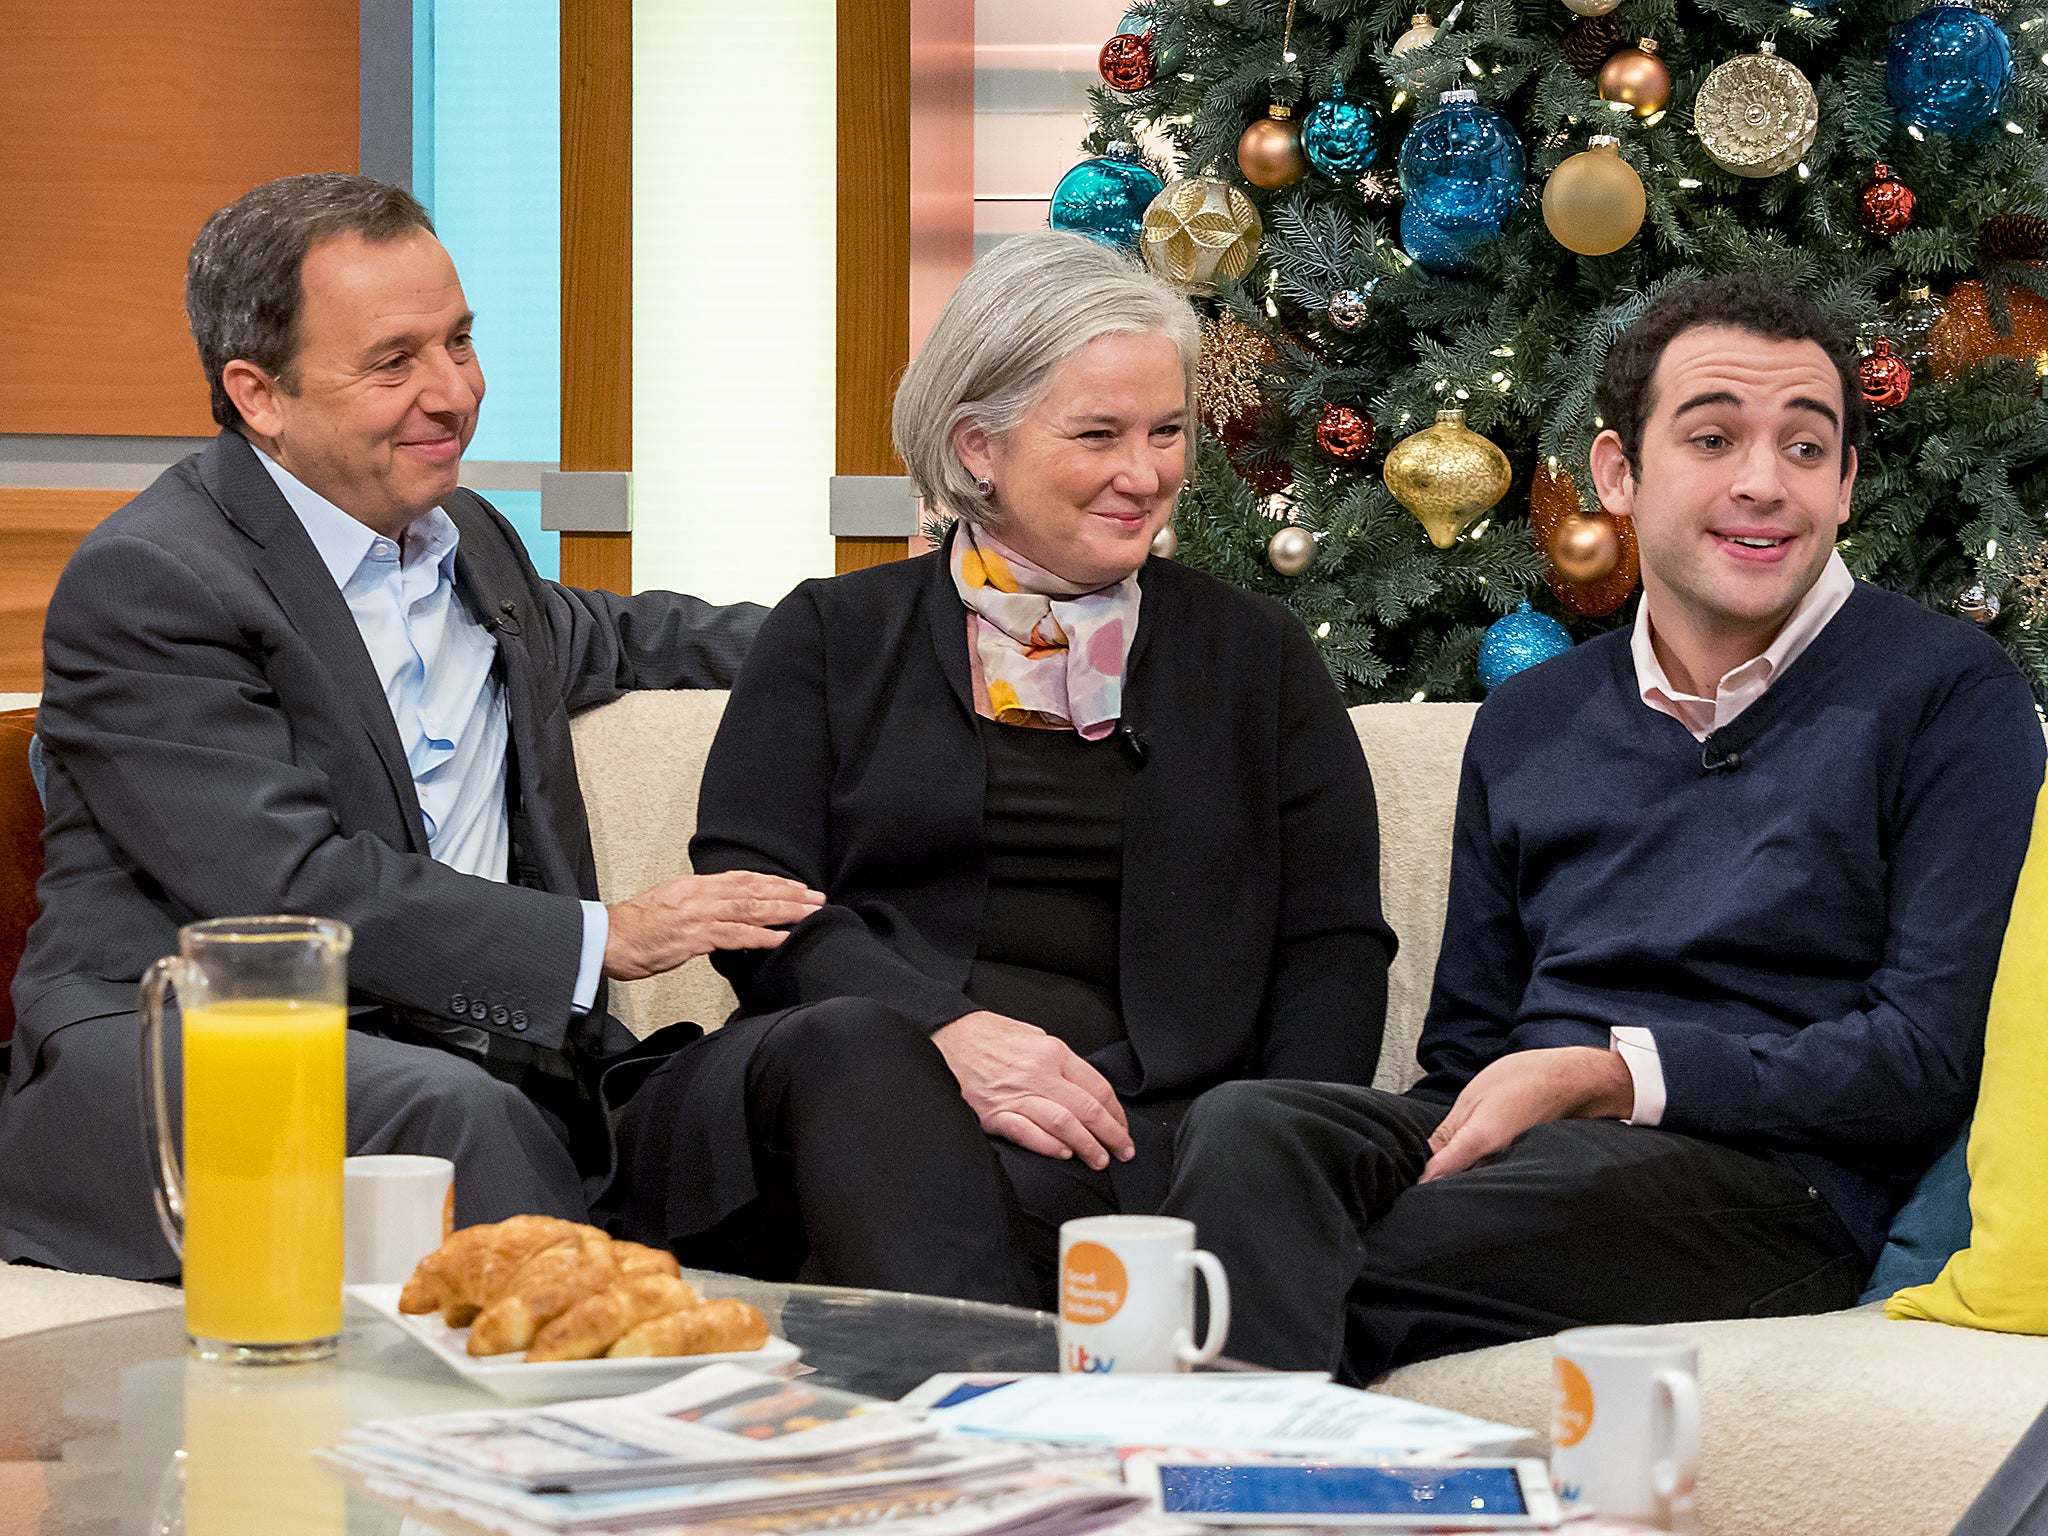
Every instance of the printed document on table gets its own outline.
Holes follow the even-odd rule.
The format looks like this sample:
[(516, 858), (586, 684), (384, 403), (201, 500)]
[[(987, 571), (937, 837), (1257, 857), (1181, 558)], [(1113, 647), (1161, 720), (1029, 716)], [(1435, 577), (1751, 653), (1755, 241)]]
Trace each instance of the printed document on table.
[(1144, 1376), (1070, 1374), (1027, 1376), (930, 1412), (928, 1420), (954, 1433), (1057, 1443), (1229, 1450), (1284, 1455), (1380, 1455), (1443, 1454), (1526, 1439), (1534, 1432), (1396, 1398), (1296, 1376), (1218, 1373)]

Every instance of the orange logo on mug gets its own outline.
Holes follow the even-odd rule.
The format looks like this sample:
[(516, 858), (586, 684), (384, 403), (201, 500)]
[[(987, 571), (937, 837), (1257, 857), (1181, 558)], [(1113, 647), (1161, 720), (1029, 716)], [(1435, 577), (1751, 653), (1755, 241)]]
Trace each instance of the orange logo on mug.
[(1577, 1445), (1591, 1429), (1595, 1414), (1593, 1391), (1583, 1371), (1571, 1360), (1559, 1356), (1553, 1360), (1553, 1447), (1569, 1447)]
[(1123, 1263), (1113, 1251), (1098, 1243), (1083, 1241), (1074, 1243), (1065, 1253), (1061, 1278), (1061, 1314), (1067, 1321), (1080, 1324), (1104, 1323), (1116, 1315), (1127, 1297), (1128, 1277)]

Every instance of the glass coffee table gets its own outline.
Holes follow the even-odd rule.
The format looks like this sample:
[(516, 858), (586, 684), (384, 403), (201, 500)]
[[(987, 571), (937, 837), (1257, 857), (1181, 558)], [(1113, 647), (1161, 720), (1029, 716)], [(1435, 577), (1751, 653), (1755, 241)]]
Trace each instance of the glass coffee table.
[[(397, 1327), (352, 1301), (337, 1359), (322, 1364), (257, 1368), (210, 1365), (186, 1358), (182, 1308), (124, 1316), (0, 1341), (0, 1510), (25, 1517), (15, 1530), (112, 1536), (407, 1536), (427, 1529), (347, 1490), (319, 1469), (307, 1452), (334, 1441), (349, 1424), (376, 1418), (503, 1405), (501, 1400), (469, 1384)], [(799, 1345), (818, 1382), (893, 1399), (938, 1371), (1056, 1370), (1055, 1323), (1050, 1313), (903, 1294), (759, 1282), (729, 1276), (690, 1274), (708, 1296), (736, 1296), (762, 1309), (773, 1332)]]

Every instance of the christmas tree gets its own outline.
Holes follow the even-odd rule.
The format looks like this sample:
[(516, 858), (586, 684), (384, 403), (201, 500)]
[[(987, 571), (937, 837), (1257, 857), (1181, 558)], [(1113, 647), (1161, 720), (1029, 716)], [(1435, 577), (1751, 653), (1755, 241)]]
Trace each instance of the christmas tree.
[(2048, 152), (2039, 136), (2048, 66), (2048, 5), (2014, 0), (1995, 17), (1954, 0), (1464, 0), (1432, 19), (1391, 0), (1140, 0), (1104, 49), (1086, 155), (1054, 194), (1053, 223), (1130, 247), (1196, 297), (1204, 312), (1199, 469), (1176, 520), (1177, 559), (1285, 601), (1302, 617), (1350, 700), (1479, 697), (1482, 636), (1558, 619), (1579, 639), (1626, 620), (1635, 577), (1632, 530), (1598, 512), (1586, 464), (1599, 419), (1593, 389), (1610, 341), (1668, 285), (1693, 275), (1756, 269), (1812, 294), (1858, 335), (1873, 425), (1841, 551), (1855, 574), (1989, 627), (2048, 699), (2048, 409), (2039, 396), (2048, 353)]

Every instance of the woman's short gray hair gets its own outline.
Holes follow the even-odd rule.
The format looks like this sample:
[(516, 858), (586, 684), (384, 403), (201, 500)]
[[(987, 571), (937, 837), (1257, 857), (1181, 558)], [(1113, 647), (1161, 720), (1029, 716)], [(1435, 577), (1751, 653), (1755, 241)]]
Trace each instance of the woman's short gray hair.
[(1013, 430), (1037, 401), (1053, 369), (1101, 335), (1116, 333), (1164, 334), (1174, 342), (1184, 366), (1188, 407), (1192, 411), (1200, 332), (1194, 311), (1184, 295), (1122, 253), (1080, 235), (1048, 231), (1009, 238), (974, 262), (949, 299), (898, 387), (893, 408), (893, 443), (927, 507), (978, 524), (990, 509), (952, 445), (954, 428), (970, 420), (994, 438)]

